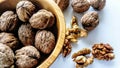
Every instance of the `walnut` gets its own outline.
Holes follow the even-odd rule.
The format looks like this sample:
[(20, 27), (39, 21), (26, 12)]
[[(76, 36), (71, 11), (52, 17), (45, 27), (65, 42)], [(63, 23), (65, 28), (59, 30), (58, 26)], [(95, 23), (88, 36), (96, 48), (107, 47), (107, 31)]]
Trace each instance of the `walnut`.
[(23, 45), (27, 46), (25, 45), (33, 45), (34, 44), (35, 34), (33, 29), (30, 24), (25, 24), (27, 23), (23, 24), (19, 27), (18, 34), (20, 40), (23, 44)]
[(17, 20), (17, 15), (13, 13), (15, 12), (12, 11), (7, 11), (3, 13), (0, 18), (0, 30), (3, 31), (13, 31), (16, 27), (18, 19)]
[(105, 44), (101, 43), (99, 44), (93, 44), (95, 45), (91, 48), (93, 49), (92, 52), (93, 56), (98, 59), (101, 60), (108, 60), (106, 61), (114, 59), (115, 54), (114, 56), (113, 52), (113, 48), (108, 44)]
[(52, 0), (56, 2), (55, 3), (59, 6), (62, 11), (63, 11), (67, 8), (69, 4), (69, 0)]
[(7, 68), (11, 67), (12, 64), (14, 64), (14, 54), (11, 48), (9, 47), (5, 44), (0, 43), (0, 68)]
[(13, 49), (16, 49), (14, 48), (18, 47), (19, 42), (18, 39), (13, 35), (15, 34), (3, 32), (1, 33), (0, 34), (0, 43), (6, 44), (8, 46)]
[(55, 20), (55, 18), (53, 14), (51, 12), (44, 9), (42, 9), (37, 12), (38, 13), (33, 14), (33, 15), (30, 19), (29, 21), (32, 27), (38, 29), (44, 29), (50, 27), (54, 24)]
[(88, 10), (90, 6), (89, 2), (86, 0), (72, 0), (72, 4), (71, 4), (73, 8), (74, 11), (78, 13), (80, 13), (84, 12)]
[[(83, 48), (82, 50), (78, 51), (78, 52), (73, 54), (72, 57), (73, 61), (76, 62), (76, 68), (83, 68), (93, 63), (94, 57), (93, 56), (89, 56), (86, 54), (90, 54), (91, 50), (87, 48)], [(86, 55), (87, 55), (87, 56), (86, 57)]]
[(93, 8), (97, 10), (100, 10), (104, 8), (106, 1), (107, 0), (90, 0), (90, 3)]
[(72, 47), (69, 40), (67, 39), (65, 39), (64, 44), (62, 50), (62, 55), (65, 57), (70, 54), (70, 53), (72, 49), (71, 50)]
[(31, 46), (26, 46), (14, 52), (17, 54), (15, 55), (16, 63), (15, 63), (18, 68), (33, 68), (37, 65), (38, 61), (40, 58), (40, 53), (39, 52), (35, 47)]
[(24, 22), (28, 21), (30, 17), (31, 17), (35, 10), (35, 5), (33, 4), (29, 1), (22, 1), (18, 2), (18, 3), (16, 7), (16, 11), (18, 16), (20, 20)]
[(81, 19), (82, 24), (83, 28), (87, 30), (88, 31), (90, 31), (94, 29), (95, 27), (96, 29), (96, 27), (99, 23), (99, 17), (97, 12), (95, 11), (91, 11), (93, 12), (89, 12), (83, 15), (83, 17)]
[(52, 32), (44, 30), (40, 31), (40, 30), (36, 33), (35, 40), (35, 47), (42, 52), (46, 54), (48, 54), (54, 49), (55, 45), (55, 37)]

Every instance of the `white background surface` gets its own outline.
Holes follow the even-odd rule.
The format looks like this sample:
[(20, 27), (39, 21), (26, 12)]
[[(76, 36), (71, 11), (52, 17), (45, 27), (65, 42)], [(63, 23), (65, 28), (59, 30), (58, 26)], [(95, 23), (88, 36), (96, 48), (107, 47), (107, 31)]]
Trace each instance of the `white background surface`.
[[(93, 44), (98, 43), (109, 43), (114, 49), (115, 59), (111, 61), (104, 61), (95, 59), (93, 63), (93, 64), (90, 65), (86, 68), (120, 68), (120, 0), (107, 0), (106, 3), (106, 5), (104, 9), (98, 12), (99, 14), (100, 20), (99, 24), (93, 31), (89, 32), (88, 37), (84, 38), (79, 38), (78, 42), (77, 43), (73, 43), (72, 46), (72, 51), (66, 58), (62, 57), (61, 53), (56, 60), (51, 66), (50, 68), (75, 68), (75, 64), (72, 60), (71, 57), (73, 53), (78, 51), (79, 50), (83, 48), (87, 48), (86, 47), (91, 49), (93, 45)], [(80, 20), (84, 13), (80, 14), (82, 13), (76, 13), (72, 10), (71, 3), (70, 4), (66, 11), (64, 11), (64, 13), (66, 21), (67, 27), (70, 27), (70, 22), (73, 15), (77, 16), (78, 18), (79, 26), (81, 26)], [(87, 12), (91, 11), (95, 11), (91, 6), (90, 8)]]

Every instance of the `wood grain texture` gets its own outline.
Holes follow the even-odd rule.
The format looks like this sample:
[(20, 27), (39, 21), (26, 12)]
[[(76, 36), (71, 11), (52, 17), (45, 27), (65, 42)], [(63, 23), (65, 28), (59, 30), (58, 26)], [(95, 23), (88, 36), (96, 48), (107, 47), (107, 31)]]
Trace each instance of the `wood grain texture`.
[[(38, 68), (48, 68), (55, 60), (59, 54), (62, 48), (64, 42), (65, 34), (65, 22), (64, 17), (61, 10), (60, 9), (52, 0), (30, 0), (33, 2), (37, 4), (38, 5), (40, 5), (44, 8), (54, 13), (57, 19), (57, 23), (58, 33), (58, 37), (55, 49), (53, 51), (48, 58), (37, 67)], [(7, 11), (5, 10), (15, 9), (15, 7), (17, 3), (18, 2), (21, 0), (0, 0), (0, 12)]]

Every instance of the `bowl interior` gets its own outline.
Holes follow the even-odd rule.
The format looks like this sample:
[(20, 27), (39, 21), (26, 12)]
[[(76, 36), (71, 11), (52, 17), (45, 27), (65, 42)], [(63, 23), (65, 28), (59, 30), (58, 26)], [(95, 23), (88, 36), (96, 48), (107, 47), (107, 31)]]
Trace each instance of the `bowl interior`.
[[(56, 17), (56, 24), (57, 28), (56, 26), (57, 30), (57, 34), (56, 32), (57, 36), (56, 45), (54, 49), (50, 55), (48, 55), (50, 56), (46, 58), (42, 63), (38, 65), (38, 68), (48, 68), (55, 60), (59, 54), (62, 48), (64, 42), (65, 34), (65, 22), (64, 17), (61, 10), (60, 9), (52, 0), (29, 0), (33, 2), (31, 3), (33, 3), (39, 8), (41, 8), (42, 5), (42, 8), (46, 9), (52, 12)], [(0, 14), (3, 12), (7, 10), (15, 10), (16, 4), (21, 0), (0, 0), (0, 7), (1, 5), (0, 10)]]

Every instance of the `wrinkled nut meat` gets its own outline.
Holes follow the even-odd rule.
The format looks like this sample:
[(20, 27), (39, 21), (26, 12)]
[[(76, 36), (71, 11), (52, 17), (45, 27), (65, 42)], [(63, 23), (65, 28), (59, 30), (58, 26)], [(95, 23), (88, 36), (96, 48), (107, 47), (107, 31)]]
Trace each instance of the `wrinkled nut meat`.
[(34, 68), (38, 63), (39, 58), (40, 60), (40, 53), (39, 52), (35, 47), (31, 46), (26, 46), (22, 48), (16, 51), (15, 50), (16, 56), (15, 55), (16, 62), (17, 63), (15, 63), (18, 68)]
[(35, 10), (35, 5), (34, 5), (29, 1), (21, 1), (17, 4), (16, 9), (16, 11), (18, 16), (20, 20), (24, 22), (28, 21), (30, 17), (31, 17)]
[(59, 6), (62, 11), (63, 11), (67, 8), (69, 4), (69, 0), (52, 0), (56, 2), (55, 3)]
[(90, 3), (93, 8), (97, 10), (100, 10), (104, 8), (106, 1), (107, 0), (90, 0)]
[(14, 65), (14, 54), (11, 48), (9, 47), (5, 44), (0, 43), (0, 68), (10, 68), (13, 63)]
[(70, 54), (70, 53), (72, 49), (72, 47), (69, 40), (67, 39), (65, 39), (64, 44), (62, 50), (62, 55), (65, 57)]
[(102, 43), (100, 44), (94, 44), (94, 46), (92, 48), (92, 53), (94, 57), (100, 60), (108, 60), (106, 61), (114, 59), (115, 54), (114, 56), (113, 52), (113, 48), (108, 44), (104, 44)]
[(90, 31), (94, 29), (95, 27), (96, 29), (96, 27), (99, 23), (99, 17), (97, 12), (95, 11), (91, 11), (93, 12), (89, 12), (83, 15), (83, 17), (81, 19), (82, 24), (83, 28), (87, 30), (88, 31)]
[(35, 37), (35, 34), (33, 29), (30, 24), (26, 23), (24, 24), (23, 24), (19, 27), (18, 34), (19, 38), (22, 43), (22, 44), (26, 46), (27, 45), (33, 45), (35, 40), (34, 41)]
[(87, 48), (83, 48), (82, 50), (78, 51), (78, 52), (73, 54), (72, 57), (73, 61), (76, 62), (76, 68), (83, 68), (93, 63), (94, 57), (92, 56), (85, 56), (89, 54), (90, 54), (91, 50)]
[(1, 34), (0, 32), (0, 43), (6, 44), (8, 46), (13, 49), (16, 49), (14, 48), (18, 47), (19, 42), (18, 39), (13, 35), (15, 34), (2, 32)]
[(77, 38), (82, 37), (86, 37), (87, 35), (87, 31), (83, 29), (78, 26), (77, 20), (75, 16), (73, 16), (72, 19), (71, 24), (71, 28), (67, 28), (66, 33), (66, 39), (70, 40), (72, 42), (76, 42), (77, 40)]
[(18, 19), (17, 18), (17, 17), (16, 13), (15, 15), (13, 11), (7, 11), (3, 13), (0, 18), (0, 31), (13, 31), (16, 27)]
[(55, 37), (52, 32), (44, 30), (40, 31), (40, 30), (36, 33), (35, 40), (35, 47), (42, 52), (46, 54), (48, 54), (54, 49), (55, 45)]
[(72, 4), (71, 4), (74, 11), (78, 13), (80, 13), (84, 12), (88, 10), (90, 6), (89, 2), (86, 0), (72, 0)]
[(38, 29), (44, 29), (50, 27), (54, 24), (55, 20), (55, 18), (53, 14), (51, 12), (44, 9), (42, 9), (37, 12), (38, 13), (33, 14), (29, 21), (32, 27)]

